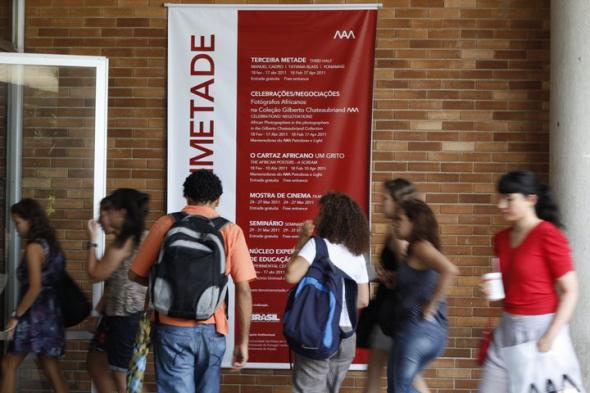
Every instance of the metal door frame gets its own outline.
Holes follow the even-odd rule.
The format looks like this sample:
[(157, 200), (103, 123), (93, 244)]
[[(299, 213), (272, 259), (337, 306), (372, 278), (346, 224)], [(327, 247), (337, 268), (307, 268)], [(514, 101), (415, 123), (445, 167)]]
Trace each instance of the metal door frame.
[[(94, 166), (93, 217), (99, 216), (99, 203), (106, 193), (106, 160), (107, 138), (108, 82), (108, 59), (104, 57), (64, 55), (32, 54), (17, 53), (0, 53), (0, 64), (30, 66), (53, 66), (90, 68), (95, 70), (95, 113)], [(5, 319), (16, 306), (17, 297), (16, 270), (19, 262), (20, 244), (14, 225), (11, 221), (9, 212), (10, 206), (21, 199), (22, 183), (23, 90), (23, 86), (12, 84), (8, 88), (7, 113), (7, 143), (6, 150), (7, 154), (6, 201), (6, 221), (5, 225), (7, 237), (6, 247), (7, 255), (6, 259), (8, 279), (7, 288), (7, 302), (5, 312)], [(92, 298), (94, 306), (102, 294), (103, 284), (93, 284)], [(85, 332), (68, 332), (67, 339), (87, 338)], [(100, 255), (104, 250), (104, 236), (100, 230), (98, 236), (99, 247), (97, 251)], [(16, 72), (22, 72), (22, 67), (16, 67)]]

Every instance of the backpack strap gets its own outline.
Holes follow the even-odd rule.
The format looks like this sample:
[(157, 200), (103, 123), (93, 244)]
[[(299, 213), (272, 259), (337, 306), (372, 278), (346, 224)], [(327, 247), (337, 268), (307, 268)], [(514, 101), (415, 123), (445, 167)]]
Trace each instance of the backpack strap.
[[(220, 216), (210, 219), (216, 229), (219, 231), (226, 225), (230, 223), (230, 221)], [(188, 213), (181, 211), (179, 212), (170, 213), (169, 216), (173, 219), (175, 223), (190, 215)]]
[[(216, 217), (211, 220), (215, 228), (219, 231), (226, 225), (230, 223), (230, 221), (220, 216)], [(226, 291), (225, 300), (224, 298), (225, 310), (225, 316), (229, 321), (229, 291)], [(224, 246), (225, 248), (225, 243)]]
[(217, 217), (212, 219), (211, 220), (215, 228), (219, 231), (226, 225), (230, 223), (230, 221), (220, 216)]
[(174, 220), (174, 224), (175, 223), (181, 220), (187, 216), (188, 216), (188, 214), (184, 212), (181, 211), (179, 212), (170, 213), (169, 216)]
[(348, 276), (343, 277), (343, 285), (345, 289), (345, 298), (342, 307), (346, 307), (348, 312), (349, 318), (352, 326), (352, 330), (346, 331), (341, 330), (341, 337), (346, 338), (350, 337), (356, 330), (358, 323), (357, 301), (358, 289), (358, 284)]
[(326, 243), (322, 237), (318, 236), (314, 236), (313, 238), (315, 242), (316, 250), (316, 259), (318, 259), (322, 257), (329, 257), (329, 255)]
[(356, 330), (358, 319), (356, 304), (356, 299), (358, 292), (358, 287), (356, 282), (346, 273), (339, 268), (330, 260), (327, 245), (324, 239), (319, 236), (314, 236), (316, 247), (316, 259), (324, 261), (328, 263), (334, 274), (340, 274), (342, 277), (346, 295), (342, 306), (347, 308), (347, 309), (352, 326), (352, 330), (346, 332), (341, 330), (341, 337), (344, 338), (350, 337)]

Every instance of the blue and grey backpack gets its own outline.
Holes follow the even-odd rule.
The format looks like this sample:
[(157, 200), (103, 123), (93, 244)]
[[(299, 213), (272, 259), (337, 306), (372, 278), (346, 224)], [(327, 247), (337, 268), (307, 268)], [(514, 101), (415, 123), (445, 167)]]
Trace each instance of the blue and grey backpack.
[(175, 222), (168, 231), (162, 244), (158, 260), (153, 266), (150, 276), (151, 280), (151, 300), (156, 311), (170, 317), (199, 320), (208, 320), (226, 299), (228, 278), (225, 272), (226, 266), (224, 240), (220, 231), (223, 226), (230, 222), (220, 217), (212, 219), (197, 215), (191, 215), (181, 212), (170, 214)]
[[(296, 353), (309, 358), (320, 360), (327, 359), (337, 352), (342, 338), (350, 337), (355, 331), (357, 319), (356, 299), (357, 295), (357, 285), (355, 281), (331, 262), (325, 242), (320, 236), (314, 237), (316, 248), (316, 255), (306, 274), (290, 292), (283, 320), (283, 333), (290, 349)], [(345, 287), (346, 305), (352, 325), (352, 331), (344, 332), (339, 325), (341, 312), (343, 307), (342, 300), (343, 286)]]

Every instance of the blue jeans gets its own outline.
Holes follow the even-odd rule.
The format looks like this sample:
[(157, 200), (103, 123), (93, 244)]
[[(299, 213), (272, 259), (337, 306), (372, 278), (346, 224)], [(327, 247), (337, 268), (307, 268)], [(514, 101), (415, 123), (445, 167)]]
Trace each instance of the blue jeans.
[(159, 324), (156, 329), (154, 345), (157, 391), (163, 393), (218, 393), (220, 389), (221, 365), (226, 346), (225, 337), (217, 333), (213, 324), (200, 324), (193, 327), (181, 327)]
[(414, 321), (409, 321), (401, 326), (394, 338), (387, 369), (388, 385), (387, 393), (418, 393), (412, 385), (415, 377), (420, 372), (432, 361), (438, 357), (444, 350), (448, 336), (448, 327), (444, 324), (437, 321), (418, 320)]

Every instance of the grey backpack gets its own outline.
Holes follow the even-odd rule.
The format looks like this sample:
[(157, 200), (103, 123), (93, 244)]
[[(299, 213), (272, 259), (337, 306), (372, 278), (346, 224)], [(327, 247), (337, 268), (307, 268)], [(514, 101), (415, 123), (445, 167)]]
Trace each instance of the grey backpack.
[(224, 240), (219, 230), (230, 221), (220, 217), (212, 219), (197, 215), (191, 215), (182, 212), (169, 215), (176, 221), (168, 231), (162, 244), (157, 262), (153, 265), (150, 277), (151, 297), (153, 305), (156, 311), (167, 316), (184, 319), (203, 320), (208, 320), (225, 300), (227, 291), (228, 278), (225, 272), (226, 264)]

